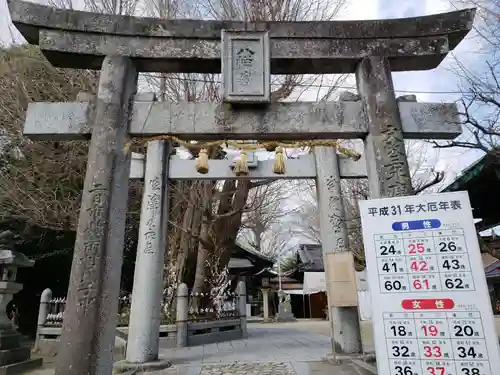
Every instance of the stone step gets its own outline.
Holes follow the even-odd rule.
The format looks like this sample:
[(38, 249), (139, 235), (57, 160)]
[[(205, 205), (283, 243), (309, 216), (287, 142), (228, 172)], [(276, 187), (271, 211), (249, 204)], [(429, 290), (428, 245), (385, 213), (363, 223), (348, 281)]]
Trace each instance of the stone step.
[(30, 357), (31, 351), (29, 347), (21, 347), (19, 348), (3, 350), (0, 350), (0, 366), (11, 364), (17, 362), (21, 362), (29, 359)]
[(19, 334), (12, 332), (14, 333), (4, 333), (0, 335), (0, 348), (5, 350), (19, 347), (20, 343), (21, 336)]
[(372, 375), (376, 375), (377, 373), (377, 369), (374, 365), (358, 359), (352, 359), (353, 365), (354, 365), (360, 374)]
[(25, 335), (20, 334), (20, 342), (23, 344), (32, 344), (34, 341), (35, 340), (30, 337)]
[(0, 333), (0, 349), (5, 350), (15, 348), (32, 346), (34, 341), (34, 340), (27, 336), (21, 334), (14, 330), (5, 331)]
[(14, 375), (23, 374), (28, 371), (35, 369), (41, 366), (43, 361), (42, 358), (35, 358), (33, 359), (29, 359), (24, 361), (3, 366), (0, 366), (0, 375)]

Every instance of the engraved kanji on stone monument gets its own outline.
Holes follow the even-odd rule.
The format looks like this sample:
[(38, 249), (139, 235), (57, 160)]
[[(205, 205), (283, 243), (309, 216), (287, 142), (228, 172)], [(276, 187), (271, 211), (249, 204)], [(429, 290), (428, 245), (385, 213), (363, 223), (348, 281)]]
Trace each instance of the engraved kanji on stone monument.
[(233, 83), (234, 87), (242, 91), (243, 86), (249, 86), (253, 75), (260, 74), (255, 68), (254, 63), (254, 58), (255, 52), (248, 47), (244, 47), (242, 48), (237, 48), (236, 54), (233, 54), (235, 62), (233, 71), (235, 84)]
[(222, 33), (222, 61), (223, 97), (225, 102), (266, 103), (270, 102), (270, 63), (269, 36), (268, 32), (237, 32), (224, 30)]

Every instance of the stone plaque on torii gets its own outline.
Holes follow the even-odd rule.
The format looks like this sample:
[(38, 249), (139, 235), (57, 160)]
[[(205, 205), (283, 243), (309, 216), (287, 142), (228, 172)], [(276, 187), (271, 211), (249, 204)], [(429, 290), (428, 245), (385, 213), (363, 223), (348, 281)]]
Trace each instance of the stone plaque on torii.
[[(196, 173), (193, 161), (170, 157), (171, 142), (155, 141), (148, 143), (146, 166), (131, 169), (131, 155), (124, 149), (130, 137), (173, 136), (181, 139), (202, 141), (218, 139), (259, 140), (364, 139), (364, 157), (358, 162), (339, 157), (332, 147), (315, 147), (313, 155), (287, 161), (284, 174), (275, 174), (269, 162), (256, 162), (243, 178), (316, 178), (320, 211), (322, 245), (324, 253), (333, 336), (332, 345), (347, 352), (359, 351), (359, 345), (351, 337), (359, 337), (353, 304), (338, 303), (332, 286), (345, 282), (333, 268), (329, 253), (347, 251), (347, 234), (340, 191), (340, 178), (368, 177), (371, 198), (413, 194), (403, 139), (453, 139), (461, 133), (454, 104), (397, 102), (390, 71), (423, 70), (435, 68), (472, 28), (474, 9), (416, 18), (368, 21), (288, 22), (249, 22), (156, 19), (108, 15), (58, 9), (26, 2), (11, 0), (9, 5), (12, 21), (30, 43), (39, 45), (50, 62), (57, 67), (101, 69), (98, 93), (94, 98), (84, 94), (74, 103), (31, 103), (27, 115), (24, 133), (32, 139), (91, 139), (59, 358), (56, 367), (56, 375), (111, 374), (112, 360), (129, 178), (145, 178), (145, 186), (134, 285), (142, 285), (142, 289), (133, 294), (127, 361), (139, 364), (158, 361), (158, 338), (164, 252), (167, 240), (166, 225), (168, 212), (167, 179), (236, 178), (227, 160), (210, 161), (207, 174)], [(270, 74), (308, 74), (355, 73), (360, 100), (316, 103), (270, 103)], [(223, 103), (155, 102), (152, 96), (136, 94), (138, 72), (222, 73)]]

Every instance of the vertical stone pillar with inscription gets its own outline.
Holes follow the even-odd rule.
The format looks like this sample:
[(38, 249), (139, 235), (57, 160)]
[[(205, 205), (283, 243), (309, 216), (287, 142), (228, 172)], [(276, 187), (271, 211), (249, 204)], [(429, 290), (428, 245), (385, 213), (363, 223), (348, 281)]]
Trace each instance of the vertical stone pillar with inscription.
[(114, 342), (118, 305), (127, 204), (130, 162), (130, 154), (125, 154), (125, 144), (127, 140), (130, 102), (136, 90), (137, 74), (132, 61), (125, 57), (105, 57), (103, 61), (92, 124), (92, 137), (90, 142), (86, 174), (78, 225), (68, 295), (58, 358), (55, 370), (55, 375), (83, 375), (110, 374), (112, 371)]
[(154, 368), (159, 369), (162, 361), (165, 367), (169, 367), (171, 362), (158, 360), (159, 333), (161, 318), (161, 305), (163, 286), (163, 279), (164, 259), (167, 235), (165, 225), (168, 221), (168, 201), (167, 197), (168, 189), (168, 165), (170, 150), (170, 142), (160, 141), (150, 141), (147, 147), (146, 162), (137, 254), (136, 258), (129, 327), (126, 361), (133, 365), (140, 363), (144, 367), (151, 361)]
[(374, 198), (413, 195), (411, 180), (406, 154), (399, 108), (397, 103), (388, 59), (381, 56), (370, 56), (363, 59), (357, 68), (356, 77), (358, 90), (369, 125), (369, 133), (365, 141), (365, 149), (370, 197)]
[[(336, 262), (335, 253), (348, 252), (348, 234), (344, 207), (341, 192), (341, 184), (338, 159), (335, 149), (330, 147), (315, 147), (314, 151), (317, 173), (316, 183), (319, 212), (321, 241), (327, 286), (328, 307), (332, 339), (332, 350), (334, 354), (339, 352), (349, 354), (361, 352), (361, 343), (358, 314), (356, 303), (356, 291), (354, 279), (355, 271), (353, 265), (348, 265), (351, 269), (343, 269), (343, 273), (337, 272), (340, 268), (346, 268), (344, 263)], [(342, 301), (343, 306), (338, 306), (337, 295), (341, 293), (345, 295), (348, 288), (352, 296), (347, 296), (354, 302)], [(352, 280), (342, 280), (345, 275)]]

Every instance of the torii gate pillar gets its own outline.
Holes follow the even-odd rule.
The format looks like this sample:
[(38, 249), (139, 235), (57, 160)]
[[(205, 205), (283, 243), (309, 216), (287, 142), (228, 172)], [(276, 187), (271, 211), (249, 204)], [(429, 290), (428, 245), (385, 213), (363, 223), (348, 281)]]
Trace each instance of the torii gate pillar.
[(128, 138), (129, 102), (136, 91), (137, 75), (133, 62), (127, 56), (105, 57), (103, 63), (93, 117), (92, 134), (89, 150), (86, 174), (78, 224), (69, 288), (56, 371), (57, 375), (96, 374), (112, 374), (112, 357), (116, 325), (108, 323), (116, 320), (121, 277), (122, 258), (128, 197), (128, 185), (130, 166), (130, 154), (126, 154), (124, 148)]
[(365, 155), (367, 162), (368, 181), (370, 197), (375, 198), (412, 195), (413, 191), (410, 172), (406, 155), (401, 118), (394, 90), (389, 62), (386, 57), (378, 56), (370, 56), (363, 59), (358, 66), (356, 72), (357, 85), (364, 111), (370, 124), (370, 131), (364, 142), (365, 146)]

